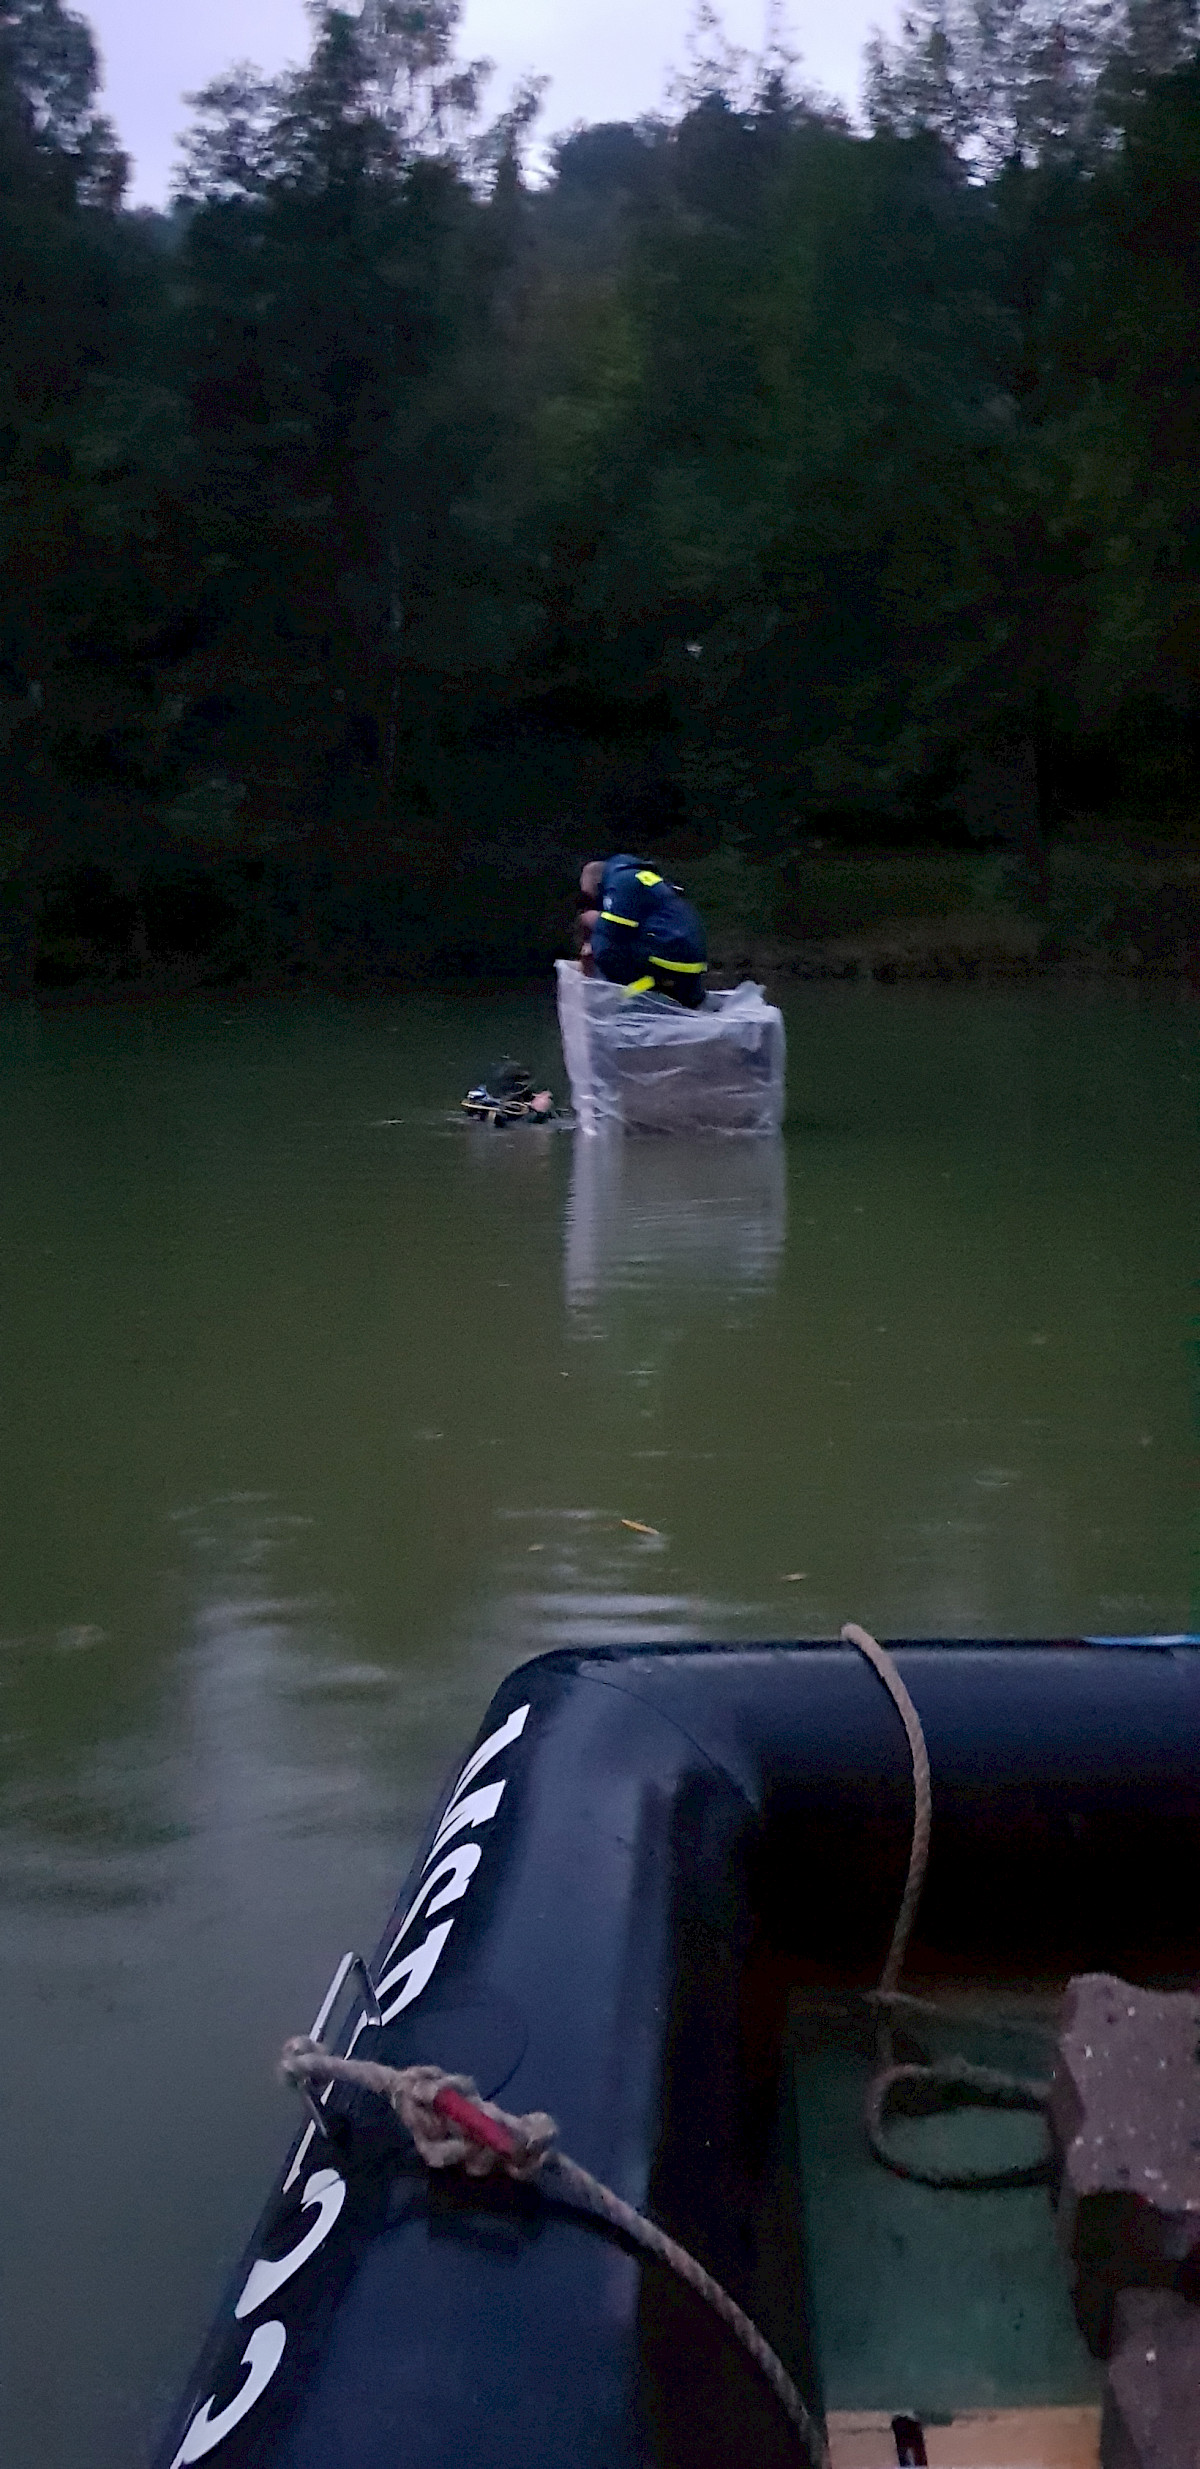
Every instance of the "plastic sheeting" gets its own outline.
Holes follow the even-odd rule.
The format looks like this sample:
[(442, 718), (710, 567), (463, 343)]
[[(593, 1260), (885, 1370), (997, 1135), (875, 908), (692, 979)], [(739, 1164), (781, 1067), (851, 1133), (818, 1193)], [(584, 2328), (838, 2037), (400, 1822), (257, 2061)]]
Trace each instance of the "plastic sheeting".
[(768, 1134), (777, 1132), (782, 1121), (785, 1087), (785, 1035), (781, 1012), (766, 1003), (761, 986), (747, 983), (727, 993), (708, 993), (699, 1009), (690, 1011), (656, 993), (632, 996), (602, 978), (585, 976), (578, 962), (556, 962), (559, 1021), (577, 1128), (587, 1136), (612, 1128), (635, 1132)]

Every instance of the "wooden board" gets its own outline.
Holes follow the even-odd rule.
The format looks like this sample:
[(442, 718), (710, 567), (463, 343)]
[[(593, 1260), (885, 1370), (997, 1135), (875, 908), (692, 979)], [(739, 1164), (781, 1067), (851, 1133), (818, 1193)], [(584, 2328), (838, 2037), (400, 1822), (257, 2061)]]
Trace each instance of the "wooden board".
[[(967, 2412), (948, 2423), (924, 2425), (923, 2430), (929, 2469), (1099, 2469), (1100, 2409), (1092, 2405)], [(827, 2422), (832, 2469), (896, 2469), (897, 2454), (890, 2415), (879, 2412), (830, 2411)]]

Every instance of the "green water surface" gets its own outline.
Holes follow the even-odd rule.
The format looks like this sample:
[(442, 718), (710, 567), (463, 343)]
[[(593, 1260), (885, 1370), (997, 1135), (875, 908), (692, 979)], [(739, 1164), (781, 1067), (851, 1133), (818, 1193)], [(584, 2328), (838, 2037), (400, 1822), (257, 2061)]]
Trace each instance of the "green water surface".
[(126, 2469), (140, 2460), (184, 2375), (293, 2124), (271, 2064), (283, 2036), (307, 2025), (341, 1950), (374, 1941), (439, 1778), (515, 1660), (563, 1642), (827, 1634), (853, 1615), (885, 1634), (1177, 1630), (1194, 1626), (1191, 1326), (1198, 1241), (1194, 1010), (1163, 994), (806, 989), (789, 1006), (790, 1113), (783, 1147), (646, 1145), (597, 1155), (565, 1135), (476, 1133), (448, 1116), (470, 1079), (506, 1049), (562, 1080), (549, 996), (450, 995), (0, 1014), (0, 1951), (6, 2031), (0, 2456), (8, 2469)]

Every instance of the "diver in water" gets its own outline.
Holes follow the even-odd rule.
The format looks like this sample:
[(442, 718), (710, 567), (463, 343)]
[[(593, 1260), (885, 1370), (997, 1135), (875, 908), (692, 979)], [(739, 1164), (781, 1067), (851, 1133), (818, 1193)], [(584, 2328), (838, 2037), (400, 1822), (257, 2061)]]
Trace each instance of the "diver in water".
[(490, 1073), (487, 1081), (472, 1088), (461, 1102), (463, 1110), (471, 1120), (488, 1122), (496, 1129), (519, 1123), (546, 1123), (554, 1118), (553, 1098), (549, 1090), (535, 1090), (532, 1076), (525, 1066), (507, 1059)]
[(586, 973), (599, 973), (632, 995), (651, 991), (669, 996), (689, 1009), (701, 1005), (705, 992), (706, 944), (701, 919), (679, 890), (635, 856), (620, 854), (603, 861), (589, 861), (582, 870), (580, 888), (588, 905), (580, 921), (584, 937), (580, 956)]

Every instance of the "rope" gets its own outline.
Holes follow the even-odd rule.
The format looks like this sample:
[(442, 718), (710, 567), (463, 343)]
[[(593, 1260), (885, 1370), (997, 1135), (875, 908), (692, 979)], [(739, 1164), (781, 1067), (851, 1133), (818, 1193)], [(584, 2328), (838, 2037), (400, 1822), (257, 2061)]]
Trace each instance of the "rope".
[(541, 2111), (517, 2117), (482, 2099), (470, 2078), (448, 2074), (429, 2064), (397, 2069), (377, 2062), (343, 2058), (330, 2053), (306, 2035), (287, 2041), (280, 2059), (280, 2074), (294, 2084), (340, 2082), (378, 2095), (391, 2105), (410, 2135), (422, 2160), (432, 2169), (461, 2166), (469, 2177), (486, 2177), (499, 2166), (512, 2179), (525, 2180), (536, 2175), (556, 2132), (554, 2121)]
[(906, 2094), (909, 2113), (928, 2113), (942, 2105), (943, 2096), (960, 2105), (1044, 2112), (1049, 2098), (1049, 2083), (951, 2059), (932, 2064), (897, 2064), (891, 2015), (894, 2007), (914, 2004), (898, 1987), (925, 1880), (931, 1835), (932, 1799), (928, 1754), (919, 1715), (892, 1656), (863, 1627), (851, 1622), (842, 1626), (841, 1639), (862, 1653), (889, 1692), (904, 1725), (911, 1757), (914, 1795), (913, 1831), (906, 1882), (880, 1982), (870, 2001), (881, 2010), (876, 2037), (876, 2070), (868, 2086), (863, 2118), (868, 2142), (874, 2158), (898, 2177), (942, 2191), (1000, 2191), (1044, 2183), (1049, 2173), (1049, 2158), (990, 2171), (955, 2171), (903, 2161), (885, 2139), (889, 2110)]
[(541, 2111), (516, 2116), (481, 2098), (472, 2080), (424, 2064), (402, 2069), (334, 2056), (305, 2036), (288, 2040), (281, 2055), (281, 2074), (296, 2085), (340, 2082), (383, 2096), (405, 2125), (422, 2160), (432, 2169), (460, 2166), (476, 2179), (497, 2172), (523, 2183), (535, 2180), (549, 2193), (558, 2193), (603, 2220), (673, 2272), (709, 2305), (753, 2360), (793, 2424), (813, 2469), (830, 2469), (825, 2437), (777, 2355), (742, 2308), (685, 2248), (564, 2153), (551, 2149), (557, 2131), (553, 2120)]
[(851, 1621), (842, 1626), (841, 1639), (859, 1650), (875, 1670), (891, 1696), (905, 1728), (911, 1757), (914, 1794), (913, 1830), (906, 1882), (877, 1994), (884, 1999), (897, 1990), (911, 1932), (923, 1888), (931, 1835), (932, 1805), (929, 1757), (918, 1712), (893, 1659), (865, 1629)]

